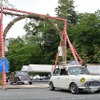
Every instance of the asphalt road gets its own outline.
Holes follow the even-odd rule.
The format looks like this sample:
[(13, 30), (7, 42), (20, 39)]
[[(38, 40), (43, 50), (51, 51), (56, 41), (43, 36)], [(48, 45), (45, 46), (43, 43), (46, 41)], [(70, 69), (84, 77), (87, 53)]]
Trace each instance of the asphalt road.
[[(23, 88), (16, 88), (18, 89), (14, 88), (13, 89), (1, 90), (0, 88), (0, 100), (100, 100), (100, 93), (86, 93), (72, 94), (71, 92), (63, 90), (50, 91), (48, 88), (49, 87), (45, 87), (41, 88), (36, 87), (34, 88), (29, 88), (25, 89), (27, 88), (21, 89)], [(39, 82), (38, 84), (40, 84)]]

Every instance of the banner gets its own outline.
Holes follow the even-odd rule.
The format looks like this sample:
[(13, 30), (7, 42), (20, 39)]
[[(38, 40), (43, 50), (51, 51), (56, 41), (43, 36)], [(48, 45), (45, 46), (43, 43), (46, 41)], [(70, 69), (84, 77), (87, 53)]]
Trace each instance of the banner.
[(9, 71), (9, 60), (8, 62), (7, 57), (6, 59), (5, 57), (1, 59), (0, 62), (0, 72), (3, 72), (3, 68), (6, 68), (4, 69), (7, 74)]
[(62, 46), (59, 46), (58, 48), (59, 56), (63, 56)]

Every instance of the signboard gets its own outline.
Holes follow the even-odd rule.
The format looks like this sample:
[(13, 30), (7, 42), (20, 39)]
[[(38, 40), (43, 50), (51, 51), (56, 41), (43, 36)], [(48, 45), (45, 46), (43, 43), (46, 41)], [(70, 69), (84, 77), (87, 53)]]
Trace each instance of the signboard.
[(59, 46), (58, 48), (59, 56), (63, 56), (62, 46)]
[(3, 72), (3, 68), (6, 68), (4, 69), (7, 74), (9, 71), (9, 63), (7, 59), (7, 58), (4, 57), (4, 59), (3, 57), (0, 61), (0, 72)]

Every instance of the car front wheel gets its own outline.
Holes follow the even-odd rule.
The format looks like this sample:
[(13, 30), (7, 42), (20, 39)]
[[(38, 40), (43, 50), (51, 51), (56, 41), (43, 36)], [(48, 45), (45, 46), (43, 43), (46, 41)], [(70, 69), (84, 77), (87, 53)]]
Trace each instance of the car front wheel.
[(73, 82), (70, 86), (71, 93), (75, 94), (79, 93), (79, 89), (77, 85), (74, 83)]
[(10, 82), (11, 85), (13, 85), (13, 82)]
[(32, 82), (29, 82), (30, 85), (32, 85)]
[(55, 88), (52, 82), (50, 82), (49, 85), (49, 89), (51, 90), (55, 90)]

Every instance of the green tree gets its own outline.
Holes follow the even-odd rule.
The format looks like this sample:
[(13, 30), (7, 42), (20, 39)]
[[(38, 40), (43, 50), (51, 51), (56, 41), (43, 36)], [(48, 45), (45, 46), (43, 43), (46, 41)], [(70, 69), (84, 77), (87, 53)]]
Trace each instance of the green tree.
[[(59, 17), (63, 17), (63, 18), (67, 19), (67, 32), (70, 39), (72, 43), (77, 50), (79, 54), (86, 62), (91, 63), (100, 63), (100, 54), (99, 50), (100, 48), (99, 43), (100, 45), (100, 38), (99, 40), (100, 34), (100, 11), (98, 10), (97, 12), (93, 13), (79, 13), (79, 14), (75, 12), (74, 7), (75, 9), (74, 5), (74, 1), (72, 0), (59, 0), (59, 4), (55, 11), (57, 12), (57, 16)], [(70, 60), (73, 59), (69, 48), (67, 47), (68, 51), (67, 49), (68, 54), (67, 56), (69, 61)], [(58, 23), (59, 26), (63, 28), (63, 24), (62, 23)]]
[(58, 4), (59, 4), (57, 8), (54, 10), (57, 12), (57, 16), (63, 18), (67, 19), (67, 22), (72, 24), (76, 24), (77, 20), (77, 16), (75, 11), (74, 8), (75, 8), (74, 5), (74, 0), (58, 0)]
[(92, 63), (100, 63), (100, 45), (99, 47), (100, 43), (100, 11), (99, 11), (95, 13), (90, 14), (92, 13), (89, 13), (79, 14), (79, 16), (77, 24), (74, 29), (73, 35), (74, 37), (74, 44), (82, 57), (87, 61), (85, 62)]
[(26, 36), (29, 37), (28, 39), (30, 39), (30, 36), (32, 37), (36, 37), (36, 42), (39, 43), (40, 47), (42, 51), (42, 52), (38, 60), (39, 62), (37, 63), (42, 63), (49, 64), (53, 62), (55, 58), (54, 54), (55, 55), (57, 51), (57, 46), (59, 45), (57, 41), (59, 41), (60, 38), (59, 37), (55, 29), (49, 24), (47, 22), (39, 21), (38, 25), (35, 25), (37, 24), (31, 21), (30, 23), (29, 21), (29, 23), (24, 26), (26, 27), (24, 27), (27, 33)]
[(39, 44), (37, 44), (33, 42), (33, 43), (29, 41), (26, 41), (18, 37), (17, 39), (9, 39), (9, 44), (10, 42), (9, 46), (9, 50), (6, 55), (10, 63), (10, 69), (11, 71), (20, 70), (21, 69), (23, 65), (27, 65), (31, 63), (38, 63), (38, 59), (40, 54), (41, 54), (41, 50), (38, 45)]
[(0, 0), (0, 6), (6, 7), (10, 6), (11, 7), (15, 7), (13, 5), (9, 3), (9, 0)]

